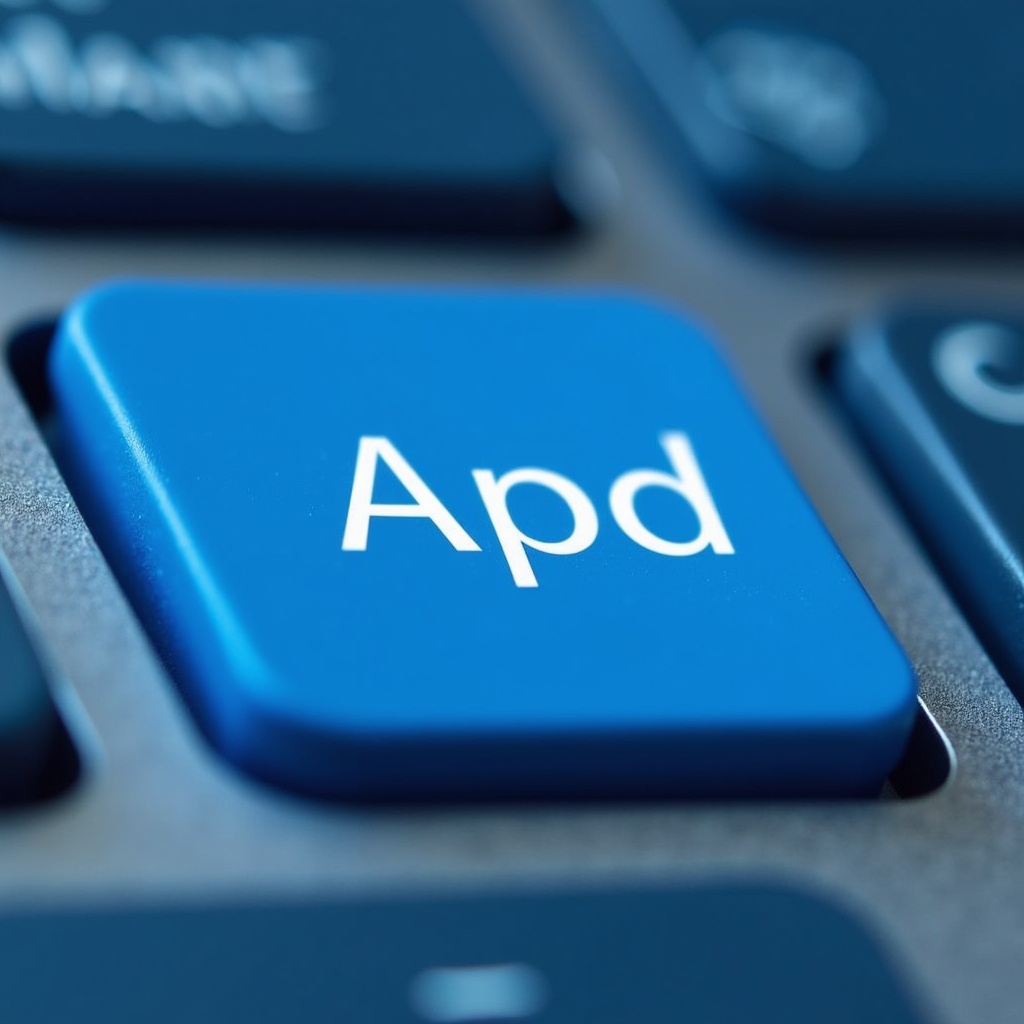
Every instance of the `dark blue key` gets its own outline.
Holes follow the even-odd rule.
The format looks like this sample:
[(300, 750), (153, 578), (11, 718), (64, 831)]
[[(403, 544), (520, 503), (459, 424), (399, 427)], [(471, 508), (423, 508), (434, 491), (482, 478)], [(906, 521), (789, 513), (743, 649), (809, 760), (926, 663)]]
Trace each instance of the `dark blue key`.
[(762, 224), (788, 232), (819, 237), (1021, 237), (1024, 233), (1024, 116), (1018, 99), (1024, 88), (1024, 70), (1015, 41), (1024, 36), (1024, 8), (1019, 4), (939, 0), (923, 10), (911, 5), (824, 3), (813, 0), (593, 0), (656, 93), (713, 191), (733, 209)]
[(409, 0), (333, 3), (316, 0), (179, 0), (161, 5), (146, 0), (20, 0), (0, 16), (0, 216), (10, 220), (51, 224), (212, 225), (300, 229), (431, 229), (531, 234), (558, 228), (567, 220), (554, 184), (556, 146), (553, 137), (462, 3)]
[(486, 1021), (528, 1024), (653, 1024), (757, 1022), (761, 1024), (921, 1024), (922, 1013), (871, 936), (845, 914), (809, 896), (774, 888), (733, 886), (676, 891), (467, 898), (372, 903), (15, 914), (0, 916), (0, 981), (5, 1019), (20, 1024), (64, 1024), (70, 1020), (120, 1024), (222, 1024), (227, 1020), (266, 1024), (338, 1024), (482, 1024)]
[(861, 328), (837, 363), (837, 382), (849, 410), (946, 575), (991, 656), (1018, 697), (1024, 696), (1024, 397), (1024, 317), (1006, 317), (970, 311), (961, 313), (906, 311)]
[(46, 673), (23, 625), (5, 581), (10, 570), (0, 564), (0, 805), (18, 804), (48, 795), (63, 784), (69, 767), (66, 737), (51, 695)]

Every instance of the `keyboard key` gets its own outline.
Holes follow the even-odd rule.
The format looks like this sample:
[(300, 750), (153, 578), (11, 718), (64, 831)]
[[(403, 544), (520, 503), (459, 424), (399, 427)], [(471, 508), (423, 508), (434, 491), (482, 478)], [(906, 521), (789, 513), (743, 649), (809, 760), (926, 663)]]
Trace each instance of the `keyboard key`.
[(537, 797), (647, 795), (851, 795), (875, 791), (899, 757), (916, 713), (914, 676), (902, 654), (792, 479), (710, 344), (689, 323), (635, 301), (597, 298), (126, 284), (99, 290), (76, 303), (63, 320), (51, 365), (67, 472), (88, 520), (216, 748), (249, 773), (299, 791), (343, 798)]
[(821, 237), (1024, 237), (1024, 135), (1017, 98), (1024, 87), (1024, 68), (1011, 41), (1024, 35), (1024, 7), (1010, 3), (977, 4), (968, 0), (943, 0), (922, 11), (907, 5), (822, 4), (813, 0), (592, 0), (672, 121), (671, 132), (682, 131), (700, 171), (719, 198), (744, 217), (784, 232)]
[(883, 951), (855, 920), (814, 898), (782, 889), (723, 885), (678, 891), (463, 898), (369, 903), (101, 910), (2, 915), (0, 974), (6, 1017), (21, 1024), (56, 1024), (74, 1020), (122, 1024), (217, 1024), (232, 1019), (264, 1024), (363, 1022), (382, 1024), (476, 1024), (489, 1021), (599, 1024), (756, 1021), (760, 1024), (919, 1024), (925, 1019)]
[(188, 225), (299, 229), (446, 230), (532, 234), (562, 227), (568, 219), (554, 187), (556, 141), (462, 3), (393, 0), (353, 3), (187, 0), (164, 4), (133, 0), (56, 3), (27, 0), (0, 15), (0, 216), (13, 221), (63, 225)]
[(23, 625), (4, 578), (10, 571), (0, 566), (0, 806), (25, 803), (48, 795), (62, 783), (68, 767), (65, 734), (52, 698), (46, 674)]
[(1024, 319), (966, 311), (961, 315), (908, 308), (861, 329), (837, 362), (836, 381), (850, 413), (945, 574), (979, 636), (1011, 688), (1024, 698), (1024, 633), (1021, 629), (1021, 610), (1024, 606)]

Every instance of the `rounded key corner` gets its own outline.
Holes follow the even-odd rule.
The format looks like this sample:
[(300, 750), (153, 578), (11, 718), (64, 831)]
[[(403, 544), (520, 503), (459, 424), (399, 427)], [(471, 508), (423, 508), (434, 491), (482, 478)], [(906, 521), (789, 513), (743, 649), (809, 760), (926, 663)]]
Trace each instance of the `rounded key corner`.
[[(854, 743), (865, 743), (869, 737), (875, 748), (875, 759), (873, 763), (882, 767), (882, 771), (865, 777), (865, 786), (862, 792), (875, 795), (884, 781), (892, 779), (893, 774), (903, 769), (911, 749), (910, 744), (919, 717), (919, 706), (916, 685), (908, 701), (904, 700), (905, 694), (893, 692), (894, 700), (877, 705), (870, 714), (858, 719), (852, 716), (845, 725), (855, 736)], [(910, 771), (905, 770), (903, 775), (908, 776)]]
[[(719, 332), (709, 322), (670, 299), (657, 293), (623, 287), (605, 289), (595, 295), (585, 292), (573, 295), (569, 300), (599, 302), (606, 310), (615, 312), (626, 322), (632, 321), (631, 327), (641, 329), (648, 325), (657, 329), (657, 339), (646, 339), (646, 344), (660, 347), (669, 344), (675, 347), (683, 337), (689, 350), (700, 352), (722, 366), (728, 373), (729, 359), (725, 347), (719, 340)], [(638, 345), (645, 343), (639, 330), (636, 331), (631, 343)], [(672, 335), (671, 342), (667, 342), (667, 335)]]
[[(164, 294), (175, 288), (174, 284), (146, 278), (125, 276), (105, 280), (90, 287), (77, 295), (65, 310), (60, 322), (61, 328), (67, 323), (105, 313), (108, 305), (113, 304), (121, 308), (126, 303), (134, 303), (154, 293)], [(123, 310), (119, 308), (117, 313), (122, 314)]]
[[(872, 382), (879, 378), (892, 379), (895, 365), (893, 353), (881, 319), (875, 315), (861, 320), (851, 328), (846, 339), (836, 347), (829, 365), (828, 384), (837, 398), (840, 409), (849, 418), (852, 409), (864, 402), (874, 402)], [(862, 428), (854, 423), (861, 434)]]
[(140, 279), (118, 278), (97, 284), (78, 294), (63, 311), (56, 322), (48, 358), (51, 376), (54, 365), (67, 358), (69, 352), (88, 345), (94, 329), (106, 330), (107, 324), (97, 323), (111, 316), (123, 322), (126, 312), (153, 285)]
[[(877, 691), (877, 698), (866, 712), (866, 717), (879, 722), (881, 726), (895, 722), (909, 722), (917, 712), (919, 697), (919, 685), (917, 673), (908, 656), (872, 602), (871, 607), (877, 616), (879, 637), (877, 649), (886, 660), (878, 666), (879, 674), (883, 673), (888, 683)], [(909, 723), (903, 733), (909, 733)], [(865, 591), (865, 600), (870, 601)]]
[(673, 325), (677, 330), (685, 332), (697, 344), (702, 344), (721, 356), (721, 347), (717, 341), (717, 333), (708, 322), (704, 321), (692, 311), (684, 308), (667, 298), (654, 293), (632, 292), (624, 292), (619, 299), (626, 308), (654, 319), (660, 319)]

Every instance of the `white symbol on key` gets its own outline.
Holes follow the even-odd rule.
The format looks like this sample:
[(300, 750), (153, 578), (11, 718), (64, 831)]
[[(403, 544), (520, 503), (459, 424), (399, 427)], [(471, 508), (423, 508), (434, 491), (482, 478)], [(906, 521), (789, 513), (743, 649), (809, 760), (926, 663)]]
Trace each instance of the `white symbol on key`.
[(970, 410), (990, 420), (1011, 425), (1024, 425), (1024, 382), (1011, 384), (1002, 382), (994, 376), (994, 371), (1009, 370), (1024, 352), (1024, 342), (1017, 334), (998, 324), (978, 321), (960, 323), (944, 331), (936, 340), (932, 355), (934, 371), (949, 393)]
[(785, 148), (810, 165), (821, 170), (838, 171), (851, 166), (862, 157), (880, 130), (884, 112), (883, 101), (866, 66), (849, 52), (825, 41), (794, 33), (736, 27), (715, 35), (705, 46), (697, 70), (703, 81), (705, 99), (710, 109), (721, 120), (742, 131)]
[(418, 973), (411, 983), (409, 997), (413, 1009), (423, 1020), (436, 1024), (458, 1024), (462, 1022), (524, 1020), (534, 1016), (544, 1008), (548, 1000), (548, 987), (543, 975), (533, 967), (519, 962), (482, 965), (433, 967)]

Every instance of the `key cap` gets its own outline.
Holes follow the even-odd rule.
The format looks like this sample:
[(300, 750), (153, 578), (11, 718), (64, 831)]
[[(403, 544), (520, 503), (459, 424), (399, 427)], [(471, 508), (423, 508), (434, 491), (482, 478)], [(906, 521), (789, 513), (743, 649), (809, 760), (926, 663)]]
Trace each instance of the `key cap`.
[(0, 805), (6, 806), (25, 803), (45, 796), (68, 781), (65, 777), (69, 768), (65, 746), (66, 737), (51, 695), (46, 673), (22, 623), (6, 583), (10, 571), (5, 564), (0, 564)]
[(862, 325), (837, 362), (836, 383), (851, 416), (931, 550), (1000, 671), (1019, 697), (1024, 696), (1024, 632), (1021, 628), (1021, 610), (1024, 606), (1024, 318), (981, 313), (902, 309), (879, 321)]
[(215, 746), (246, 772), (300, 791), (341, 798), (860, 794), (876, 789), (901, 754), (916, 710), (913, 674), (901, 652), (792, 479), (709, 343), (691, 325), (641, 303), (616, 299), (128, 284), (99, 290), (77, 302), (62, 321), (51, 367), (67, 473), (85, 515)]
[(74, 1020), (127, 1024), (189, 1021), (204, 1024), (233, 1020), (335, 1024), (338, 1020), (398, 1024), (480, 1024), (484, 1021), (617, 1024), (627, 1021), (667, 1024), (684, 1020), (712, 1024), (748, 1020), (771, 1024), (861, 1023), (918, 1024), (925, 1019), (886, 955), (858, 922), (814, 897), (781, 889), (750, 886), (706, 887), (683, 891), (499, 896), (362, 903), (75, 911), (2, 915), (0, 976), (7, 1015), (21, 1024), (52, 1024)]
[(977, 4), (967, 0), (946, 0), (929, 6), (925, 19), (916, 8), (888, 5), (821, 4), (811, 0), (593, 0), (668, 114), (674, 131), (681, 130), (697, 166), (716, 195), (743, 217), (784, 232), (817, 237), (1020, 238), (1024, 232), (1024, 136), (1017, 98), (1024, 87), (1024, 71), (1013, 43), (1024, 31), (1024, 8), (1010, 3)]
[(552, 133), (460, 2), (425, 4), (417, 0), (382, 0), (360, 3), (183, 0), (159, 5), (146, 0), (20, 0), (0, 17), (0, 216), (13, 221), (58, 225), (219, 226), (296, 229), (443, 230), (535, 234), (563, 227), (568, 218), (554, 185), (556, 146)]

